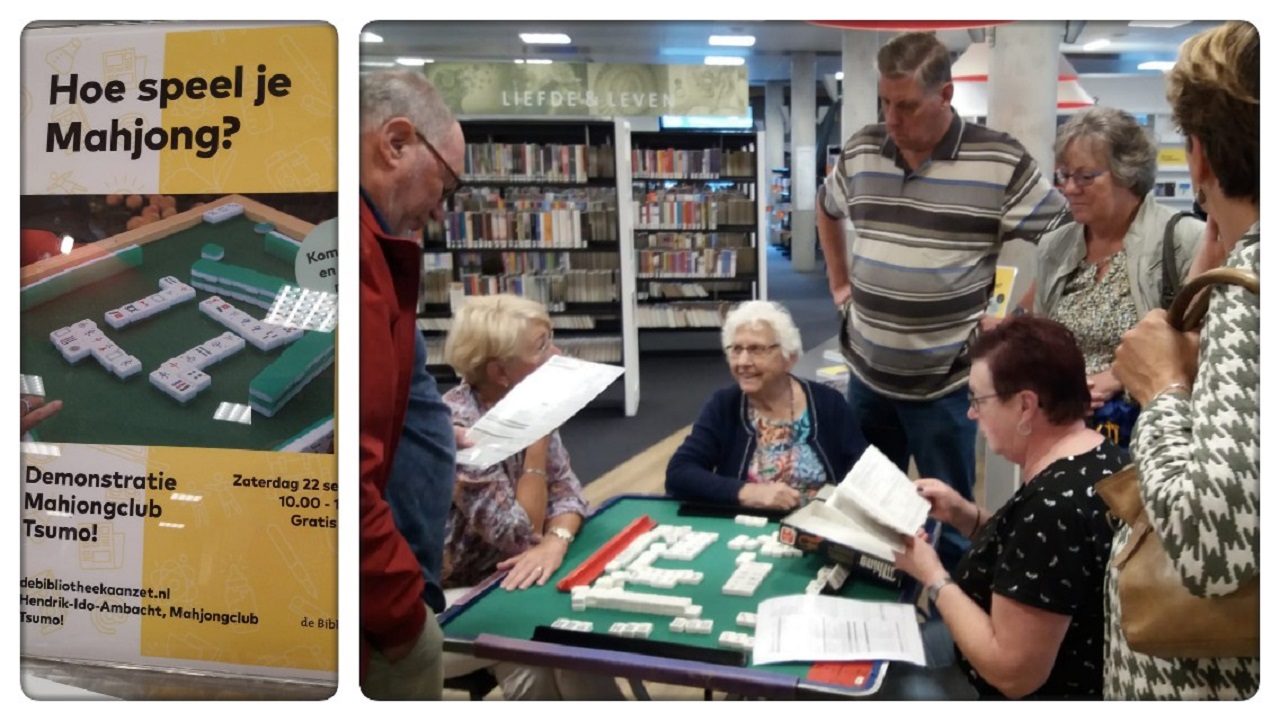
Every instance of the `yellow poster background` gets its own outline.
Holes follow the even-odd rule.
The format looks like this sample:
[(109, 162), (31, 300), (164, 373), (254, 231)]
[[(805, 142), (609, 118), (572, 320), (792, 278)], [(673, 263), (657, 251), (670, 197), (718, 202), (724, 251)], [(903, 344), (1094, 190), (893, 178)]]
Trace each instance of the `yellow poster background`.
[[(145, 656), (273, 667), (337, 671), (337, 520), (336, 464), (334, 455), (153, 447), (148, 452), (148, 472), (163, 472), (179, 481), (176, 492), (147, 492), (164, 510), (160, 519), (146, 519), (142, 583), (153, 587), (170, 589), (171, 598), (160, 602), (167, 618), (142, 618), (141, 653)], [(192, 611), (257, 617), (257, 623), (200, 622), (169, 613), (174, 606)], [(297, 482), (297, 490), (236, 486), (236, 476)], [(295, 518), (334, 519), (333, 528), (296, 524)]]
[[(241, 67), (242, 97), (175, 100), (161, 112), (164, 127), (219, 125), (224, 131), (234, 127), (223, 120), (229, 115), (239, 119), (239, 128), (229, 136), (230, 147), (222, 147), (211, 158), (198, 158), (190, 150), (164, 150), (160, 156), (159, 185), (165, 194), (312, 192), (335, 192), (337, 188), (337, 97), (336, 32), (328, 25), (231, 29), (169, 33), (165, 40), (164, 78), (232, 77), (237, 65)], [(282, 73), (291, 84), (285, 97), (264, 96), (264, 101), (255, 107), (261, 65), (265, 79)]]
[(987, 313), (997, 318), (1004, 318), (1010, 306), (1011, 296), (1018, 268), (1014, 266), (997, 266), (995, 274), (994, 286)]

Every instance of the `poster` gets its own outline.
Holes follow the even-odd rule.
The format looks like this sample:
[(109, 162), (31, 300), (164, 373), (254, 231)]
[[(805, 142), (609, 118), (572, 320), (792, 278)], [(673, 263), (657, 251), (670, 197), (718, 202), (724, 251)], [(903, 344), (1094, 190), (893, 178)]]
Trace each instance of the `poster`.
[(996, 267), (993, 290), (986, 313), (996, 318), (1005, 318), (1010, 306), (1010, 301), (1017, 272), (1017, 266), (1008, 266), (1000, 265)]
[(22, 245), (20, 347), (24, 411), (58, 401), (62, 409), (24, 432), (21, 453), (21, 652), (24, 656), (332, 684), (337, 680), (337, 473), (334, 449), (337, 313), (337, 38), (327, 24), (141, 23), (27, 29), (22, 35)]

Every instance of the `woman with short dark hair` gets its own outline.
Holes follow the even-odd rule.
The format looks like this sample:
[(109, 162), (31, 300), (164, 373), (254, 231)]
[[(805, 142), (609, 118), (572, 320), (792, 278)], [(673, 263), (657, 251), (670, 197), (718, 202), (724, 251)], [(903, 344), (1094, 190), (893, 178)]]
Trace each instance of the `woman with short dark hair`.
[(1017, 316), (980, 335), (971, 349), (970, 412), (991, 449), (1021, 467), (1023, 482), (1008, 502), (991, 514), (934, 478), (917, 480), (918, 491), (931, 503), (930, 516), (969, 533), (973, 545), (959, 561), (954, 582), (944, 569), (933, 547), (921, 537), (907, 538), (907, 549), (896, 557), (896, 565), (924, 585), (953, 638), (962, 666), (981, 697), (1101, 698), (1104, 622), (1103, 587), (1112, 536), (1104, 502), (1093, 494), (1092, 486), (1124, 466), (1128, 455), (1086, 424), (1090, 397), (1084, 374), (1084, 358), (1071, 332), (1059, 322), (1036, 316)]

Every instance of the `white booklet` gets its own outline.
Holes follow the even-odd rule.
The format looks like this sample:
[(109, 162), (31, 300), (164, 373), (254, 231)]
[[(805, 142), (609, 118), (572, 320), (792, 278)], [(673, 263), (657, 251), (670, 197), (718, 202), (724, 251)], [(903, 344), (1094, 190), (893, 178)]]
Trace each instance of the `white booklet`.
[(912, 535), (926, 522), (930, 505), (919, 493), (913, 481), (873, 445), (869, 445), (858, 461), (838, 486), (831, 502), (847, 507), (851, 503), (880, 523), (904, 535)]
[(858, 461), (823, 504), (810, 503), (783, 521), (805, 531), (892, 563), (895, 553), (904, 550), (902, 536), (914, 534), (927, 520), (929, 504), (918, 492), (914, 483), (873, 445), (869, 445)]
[(910, 604), (861, 601), (830, 596), (805, 594), (771, 598), (759, 604), (752, 660), (753, 665), (799, 661), (854, 661), (877, 660), (903, 661), (919, 665), (926, 664), (923, 642), (914, 607)]
[(625, 371), (620, 366), (591, 362), (564, 356), (553, 356), (517, 385), (467, 432), (467, 437), (475, 445), (457, 452), (457, 464), (483, 468), (496, 464), (525, 448), (562, 425), (596, 397)]

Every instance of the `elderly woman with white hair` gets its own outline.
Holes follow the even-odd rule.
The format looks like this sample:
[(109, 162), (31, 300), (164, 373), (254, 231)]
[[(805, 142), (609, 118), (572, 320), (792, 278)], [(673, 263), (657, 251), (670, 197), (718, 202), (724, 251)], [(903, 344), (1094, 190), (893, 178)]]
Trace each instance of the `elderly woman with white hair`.
[(813, 497), (822, 485), (841, 481), (867, 446), (850, 408), (841, 393), (829, 387), (797, 378), (790, 373), (802, 353), (800, 334), (789, 313), (780, 305), (765, 301), (747, 301), (728, 313), (721, 333), (734, 385), (713, 392), (688, 436), (669, 462), (666, 477), (666, 493), (680, 499), (781, 510), (795, 508)]

